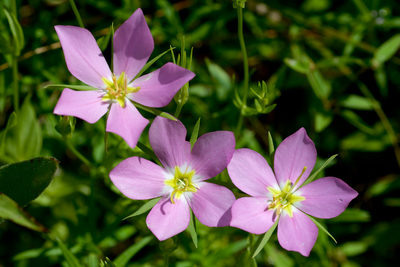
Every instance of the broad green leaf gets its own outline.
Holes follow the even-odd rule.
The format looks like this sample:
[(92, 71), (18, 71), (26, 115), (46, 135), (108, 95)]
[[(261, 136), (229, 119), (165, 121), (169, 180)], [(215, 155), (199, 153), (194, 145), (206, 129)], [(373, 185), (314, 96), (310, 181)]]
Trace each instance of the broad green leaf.
[(8, 219), (18, 224), (33, 230), (41, 232), (49, 232), (45, 227), (29, 214), (22, 209), (16, 202), (6, 195), (0, 191), (0, 218)]
[(141, 239), (141, 240), (131, 246), (119, 255), (113, 262), (116, 266), (121, 267), (125, 267), (131, 258), (144, 247), (153, 239), (153, 236), (148, 236)]
[(337, 155), (338, 157), (338, 154), (334, 154), (336, 155), (331, 156), (320, 168), (308, 177), (305, 181), (299, 188), (306, 185), (307, 184), (308, 184), (313, 181), (320, 171), (322, 171)]
[(150, 200), (150, 201), (147, 202), (135, 212), (132, 214), (124, 218), (123, 220), (125, 220), (132, 217), (140, 215), (146, 212), (155, 206), (161, 198), (161, 197)]
[(196, 223), (196, 219), (194, 213), (193, 215), (193, 211), (190, 211), (191, 216), (190, 219), (189, 227), (188, 228), (190, 232), (193, 242), (196, 248), (197, 248), (198, 239), (197, 236)]
[(97, 43), (101, 51), (104, 51), (107, 47), (109, 43), (112, 31), (111, 27), (113, 26), (110, 26), (110, 28), (108, 32), (105, 36), (103, 36), (97, 40)]
[(284, 58), (283, 60), (285, 64), (295, 71), (303, 74), (307, 74), (310, 68), (308, 63), (305, 63), (299, 60), (288, 58)]
[(142, 75), (151, 65), (164, 55), (170, 51), (171, 51), (171, 54), (174, 47), (169, 47), (171, 48), (167, 50), (150, 61), (145, 64), (145, 65), (139, 72), (131, 82)]
[(307, 73), (307, 77), (311, 87), (313, 90), (315, 94), (319, 99), (324, 100), (328, 99), (332, 89), (331, 87), (331, 83), (325, 80), (321, 73), (318, 69), (313, 69), (315, 70), (311, 70)]
[(89, 91), (92, 90), (99, 90), (97, 88), (85, 85), (76, 85), (58, 84), (51, 84), (46, 86), (45, 85), (44, 89), (53, 88), (67, 88), (77, 90)]
[(340, 105), (347, 108), (359, 110), (372, 110), (373, 108), (373, 106), (371, 102), (368, 98), (362, 96), (351, 94), (344, 97), (344, 98), (339, 101), (339, 105)]
[(251, 252), (253, 258), (257, 256), (258, 254), (264, 247), (269, 240), (272, 234), (278, 225), (279, 219), (278, 217), (275, 222), (268, 231), (264, 234), (259, 236), (259, 237), (253, 247)]
[(190, 142), (192, 149), (194, 145), (197, 140), (198, 136), (199, 129), (200, 127), (200, 122), (201, 118), (199, 118), (196, 123), (194, 127), (193, 131), (190, 138)]
[(352, 242), (347, 242), (340, 246), (340, 248), (345, 255), (349, 257), (355, 256), (364, 253), (368, 248), (368, 243), (364, 241), (354, 241)]
[(157, 116), (159, 116), (175, 121), (177, 121), (177, 119), (173, 116), (172, 115), (154, 108), (144, 106), (138, 103), (132, 101), (133, 104), (138, 108), (144, 110)]
[(0, 190), (15, 201), (21, 206), (25, 206), (30, 202), (35, 199), (45, 190), (52, 180), (58, 167), (59, 162), (55, 158), (49, 157), (39, 157), (26, 161), (4, 165), (5, 166), (0, 167)]
[(360, 116), (359, 116), (354, 112), (350, 110), (342, 110), (340, 113), (341, 116), (348, 121), (348, 122), (362, 131), (368, 134), (373, 135), (375, 134), (375, 130), (365, 123)]
[(374, 56), (373, 61), (377, 61), (380, 65), (381, 64), (393, 57), (398, 50), (400, 46), (400, 34), (396, 34), (389, 39), (380, 46), (377, 49), (374, 53)]
[(153, 159), (158, 165), (162, 166), (162, 165), (158, 158), (152, 150), (140, 142), (137, 142), (137, 147), (138, 147), (145, 153)]
[(23, 48), (25, 44), (23, 32), (21, 26), (18, 21), (14, 14), (10, 13), (7, 9), (4, 9), (5, 14), (7, 18), (14, 40), (14, 54), (15, 56), (19, 56), (21, 51)]
[(320, 223), (311, 216), (306, 214), (317, 226), (319, 228), (323, 231), (334, 240), (335, 243), (337, 243), (337, 242), (333, 236), (323, 227)]
[(17, 116), (15, 112), (13, 112), (10, 116), (7, 122), (6, 128), (0, 134), (0, 151), (2, 151), (4, 143), (6, 139), (7, 132), (12, 128), (17, 125)]
[(70, 267), (80, 267), (82, 266), (77, 258), (67, 247), (58, 237), (55, 237), (56, 240), (60, 249), (61, 249), (63, 255), (67, 262), (69, 266)]
[(370, 213), (367, 211), (359, 209), (351, 208), (347, 208), (346, 210), (337, 217), (330, 219), (329, 220), (330, 223), (334, 223), (351, 222), (369, 222), (371, 219)]

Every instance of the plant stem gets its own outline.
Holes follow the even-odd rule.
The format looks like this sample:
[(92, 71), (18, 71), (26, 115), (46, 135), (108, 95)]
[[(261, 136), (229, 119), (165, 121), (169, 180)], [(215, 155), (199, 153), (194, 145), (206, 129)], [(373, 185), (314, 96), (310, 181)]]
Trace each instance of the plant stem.
[(174, 114), (174, 117), (177, 118), (179, 117), (181, 110), (183, 106), (182, 104), (178, 103), (176, 110)]
[(12, 58), (12, 68), (13, 78), (14, 96), (14, 109), (17, 113), (19, 110), (19, 90), (18, 71), (18, 66), (17, 57), (14, 55)]
[(91, 168), (95, 169), (96, 167), (86, 158), (78, 151), (76, 149), (73, 145), (70, 140), (66, 140), (66, 144), (67, 146), (75, 156), (77, 156), (80, 160)]
[(71, 7), (75, 15), (79, 25), (81, 28), (85, 28), (80, 15), (78, 10), (74, 2), (74, 0), (69, 0)]
[(164, 255), (164, 267), (168, 267), (169, 265), (169, 253), (168, 255)]

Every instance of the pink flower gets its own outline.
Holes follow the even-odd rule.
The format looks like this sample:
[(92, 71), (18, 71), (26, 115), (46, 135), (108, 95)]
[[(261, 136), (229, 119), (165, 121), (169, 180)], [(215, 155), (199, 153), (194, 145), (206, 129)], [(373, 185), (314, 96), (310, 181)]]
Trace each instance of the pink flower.
[(93, 36), (87, 29), (71, 26), (54, 26), (59, 37), (65, 56), (67, 66), (72, 75), (83, 82), (100, 90), (90, 91), (75, 91), (65, 88), (54, 110), (54, 114), (73, 116), (80, 118), (90, 123), (95, 123), (110, 109), (107, 122), (106, 131), (115, 133), (121, 136), (131, 147), (135, 147), (142, 132), (149, 121), (143, 117), (129, 99), (146, 106), (158, 108), (167, 105), (181, 87), (195, 76), (192, 72), (171, 63), (166, 64), (156, 71), (133, 80), (146, 63), (152, 52), (154, 47), (153, 39), (141, 9), (137, 9), (133, 15), (118, 28), (114, 35), (114, 54), (113, 58), (114, 70), (111, 72)]
[(337, 216), (345, 210), (351, 200), (359, 194), (341, 180), (333, 177), (328, 177), (319, 179), (299, 188), (310, 174), (315, 164), (317, 154), (314, 144), (307, 135), (305, 129), (301, 128), (297, 132), (283, 140), (276, 151), (274, 161), (275, 175), (266, 161), (260, 154), (249, 149), (242, 149), (236, 150), (228, 167), (228, 172), (234, 184), (244, 192), (252, 196), (237, 199), (232, 207), (232, 218), (231, 225), (254, 234), (266, 233), (278, 218), (278, 239), (281, 246), (287, 250), (296, 251), (307, 257), (315, 243), (318, 233), (317, 227), (306, 214), (320, 218), (332, 218)]
[(190, 219), (190, 207), (201, 223), (211, 227), (220, 227), (229, 225), (231, 218), (231, 207), (235, 199), (233, 193), (227, 188), (204, 181), (215, 176), (225, 169), (231, 160), (235, 147), (235, 139), (232, 132), (220, 131), (205, 134), (199, 138), (192, 148), (189, 142), (185, 141), (186, 129), (180, 121), (173, 121), (160, 117), (156, 117), (149, 130), (149, 137), (150, 143), (155, 153), (164, 167), (159, 166), (145, 159), (137, 157), (132, 157), (123, 161), (110, 172), (110, 177), (115, 186), (126, 196), (132, 199), (141, 200), (162, 197), (149, 213), (146, 222), (149, 228), (160, 241), (165, 240), (183, 231), (188, 227)]

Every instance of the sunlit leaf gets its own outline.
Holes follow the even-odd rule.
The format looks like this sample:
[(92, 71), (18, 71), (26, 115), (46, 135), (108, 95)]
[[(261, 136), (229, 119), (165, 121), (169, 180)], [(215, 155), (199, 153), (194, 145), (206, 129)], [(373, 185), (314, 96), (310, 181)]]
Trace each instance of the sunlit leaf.
[(305, 181), (299, 188), (308, 184), (314, 180), (320, 171), (321, 171), (337, 156), (339, 155), (337, 154), (336, 154), (332, 156), (327, 160), (326, 161), (320, 168), (308, 177)]
[(323, 227), (320, 223), (311, 216), (310, 216), (306, 214), (317, 226), (320, 229), (324, 232), (330, 237), (334, 240), (335, 243), (337, 243), (337, 242), (333, 236)]
[(132, 217), (140, 215), (146, 212), (154, 207), (158, 202), (161, 198), (161, 197), (150, 200), (150, 201), (147, 202), (135, 212), (132, 214), (124, 218), (124, 220)]
[(251, 252), (253, 258), (257, 256), (258, 254), (264, 247), (269, 240), (272, 234), (276, 228), (278, 224), (279, 220), (279, 218), (278, 218), (268, 231), (264, 234), (259, 236), (256, 243), (254, 245)]
[(100, 90), (94, 87), (83, 85), (76, 85), (58, 84), (51, 84), (44, 87), (45, 89), (52, 88), (67, 88), (77, 90), (89, 91), (92, 90)]
[(190, 211), (190, 215), (191, 214), (188, 230), (189, 229), (193, 242), (196, 248), (197, 248), (198, 239), (197, 236), (196, 223), (196, 219), (194, 213), (193, 215), (193, 211)]
[(200, 127), (200, 122), (201, 118), (199, 118), (196, 123), (193, 129), (192, 136), (191, 134), (190, 141), (190, 142), (192, 149), (194, 145), (197, 140), (198, 136), (199, 129)]
[(14, 39), (14, 52), (15, 56), (19, 56), (21, 51), (25, 45), (24, 35), (20, 24), (14, 14), (10, 13), (7, 9), (4, 9), (4, 11), (11, 29), (12, 34)]
[(379, 63), (381, 64), (393, 57), (398, 50), (400, 46), (400, 34), (396, 34), (389, 39), (380, 46), (377, 49), (374, 54), (374, 56), (373, 60), (375, 60)]

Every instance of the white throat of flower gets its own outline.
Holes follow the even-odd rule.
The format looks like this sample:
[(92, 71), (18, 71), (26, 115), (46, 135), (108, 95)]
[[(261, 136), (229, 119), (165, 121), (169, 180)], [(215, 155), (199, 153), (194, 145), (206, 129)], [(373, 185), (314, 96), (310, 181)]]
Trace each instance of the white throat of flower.
[(113, 72), (112, 77), (112, 81), (111, 81), (104, 77), (102, 77), (102, 80), (106, 86), (106, 90), (107, 94), (101, 99), (104, 101), (108, 101), (113, 100), (117, 101), (120, 105), (120, 106), (124, 108), (125, 106), (125, 98), (127, 94), (132, 93), (138, 92), (140, 89), (140, 87), (128, 87), (128, 84), (127, 77), (123, 71), (120, 76), (117, 78), (115, 74)]
[(276, 215), (278, 217), (283, 210), (287, 212), (290, 217), (293, 217), (292, 205), (293, 203), (305, 200), (305, 197), (297, 195), (293, 195), (294, 189), (299, 182), (302, 176), (306, 170), (306, 165), (302, 171), (302, 172), (293, 185), (289, 179), (288, 179), (281, 190), (276, 189), (272, 187), (267, 187), (268, 191), (272, 193), (273, 198), (269, 205), (268, 204), (268, 209), (275, 209)]
[(193, 181), (193, 177), (195, 174), (195, 170), (188, 171), (186, 167), (186, 171), (182, 173), (179, 167), (175, 165), (174, 174), (174, 178), (164, 181), (165, 184), (173, 188), (173, 190), (170, 197), (173, 204), (175, 204), (174, 198), (175, 199), (179, 199), (182, 195), (182, 194), (186, 192), (190, 192), (195, 193), (199, 188)]

